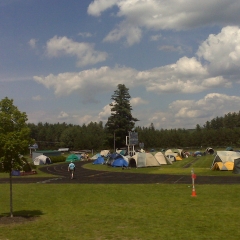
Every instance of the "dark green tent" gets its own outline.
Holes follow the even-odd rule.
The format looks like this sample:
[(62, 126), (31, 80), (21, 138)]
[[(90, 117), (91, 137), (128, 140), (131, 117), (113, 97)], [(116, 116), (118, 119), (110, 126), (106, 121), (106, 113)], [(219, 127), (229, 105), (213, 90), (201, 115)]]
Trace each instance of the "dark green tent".
[(235, 174), (240, 174), (240, 158), (236, 159), (234, 159), (234, 163), (233, 172)]
[(79, 161), (80, 160), (77, 155), (73, 154), (69, 155), (66, 159), (66, 162), (69, 162), (74, 161), (72, 162)]

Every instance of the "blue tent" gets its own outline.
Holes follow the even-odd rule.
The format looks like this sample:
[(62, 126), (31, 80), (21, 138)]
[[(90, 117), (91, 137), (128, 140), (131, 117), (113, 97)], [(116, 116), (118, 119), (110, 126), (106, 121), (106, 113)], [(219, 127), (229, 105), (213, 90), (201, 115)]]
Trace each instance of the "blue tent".
[(128, 162), (123, 158), (119, 158), (121, 157), (117, 158), (112, 162), (112, 166), (115, 167), (128, 167)]
[(104, 162), (104, 158), (101, 156), (97, 158), (93, 163), (94, 164), (103, 164)]

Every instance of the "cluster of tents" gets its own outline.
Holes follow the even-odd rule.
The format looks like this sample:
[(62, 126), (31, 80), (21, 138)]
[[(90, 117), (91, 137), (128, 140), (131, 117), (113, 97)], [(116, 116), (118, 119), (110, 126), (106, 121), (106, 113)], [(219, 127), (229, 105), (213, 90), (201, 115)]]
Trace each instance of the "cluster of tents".
[(137, 152), (135, 155), (131, 156), (126, 156), (126, 150), (118, 150), (114, 153), (110, 154), (109, 150), (103, 150), (99, 153), (95, 155), (90, 160), (94, 160), (93, 164), (106, 164), (115, 167), (133, 167), (137, 168), (144, 167), (151, 167), (160, 166), (166, 164), (173, 164), (173, 162), (181, 160), (185, 157), (184, 151), (181, 149), (177, 149), (173, 150), (169, 149), (165, 153), (161, 152), (156, 152), (155, 154), (146, 152), (144, 151)]

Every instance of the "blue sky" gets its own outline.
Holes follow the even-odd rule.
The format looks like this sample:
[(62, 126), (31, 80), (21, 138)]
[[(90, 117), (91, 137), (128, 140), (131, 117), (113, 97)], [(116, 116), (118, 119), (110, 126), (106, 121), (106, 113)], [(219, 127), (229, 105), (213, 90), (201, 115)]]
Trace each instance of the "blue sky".
[(79, 1), (73, 0), (0, 0), (0, 99), (7, 97), (14, 99), (14, 104), (22, 111), (26, 112), (30, 123), (47, 122), (52, 123), (63, 122), (82, 125), (91, 122), (107, 121), (110, 114), (111, 97), (119, 84), (125, 84), (131, 96), (132, 115), (140, 120), (136, 125), (148, 127), (152, 122), (157, 129), (186, 128), (195, 128), (196, 124), (202, 125), (207, 121), (230, 112), (239, 112), (240, 94), (240, 5), (238, 0), (203, 0), (199, 2), (191, 0), (110, 0)]

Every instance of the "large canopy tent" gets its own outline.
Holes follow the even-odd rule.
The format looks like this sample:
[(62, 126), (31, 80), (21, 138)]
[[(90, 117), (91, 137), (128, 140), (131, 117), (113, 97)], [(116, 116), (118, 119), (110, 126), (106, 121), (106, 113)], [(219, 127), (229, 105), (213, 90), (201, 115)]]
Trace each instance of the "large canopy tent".
[(211, 168), (213, 170), (233, 170), (234, 162), (234, 160), (240, 158), (240, 154), (239, 152), (231, 151), (217, 151), (216, 156), (214, 158)]
[(155, 157), (150, 153), (143, 152), (139, 152), (133, 156), (129, 159), (129, 167), (150, 167), (161, 166), (161, 165)]
[(74, 161), (72, 162), (79, 161), (80, 160), (77, 155), (73, 154), (69, 155), (66, 159), (66, 162), (69, 162)]

